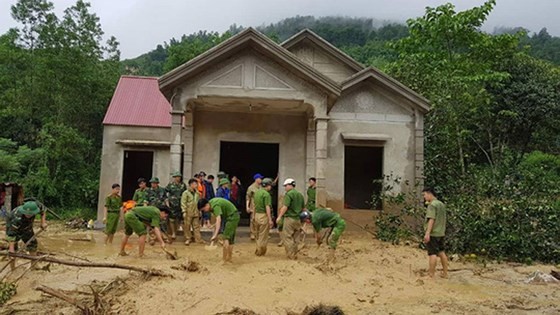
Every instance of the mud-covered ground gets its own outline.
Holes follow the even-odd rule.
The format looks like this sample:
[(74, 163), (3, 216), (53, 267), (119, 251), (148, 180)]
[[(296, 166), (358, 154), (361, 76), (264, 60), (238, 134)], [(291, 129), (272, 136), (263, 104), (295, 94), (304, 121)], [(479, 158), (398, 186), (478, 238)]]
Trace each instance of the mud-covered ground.
[[(483, 264), (470, 261), (451, 263), (450, 279), (423, 280), (427, 263), (425, 252), (413, 246), (395, 246), (375, 240), (372, 236), (357, 229), (347, 231), (339, 248), (334, 266), (328, 267), (323, 264), (326, 254), (326, 247), (317, 248), (311, 236), (296, 262), (285, 259), (284, 249), (276, 246), (279, 237), (273, 234), (267, 255), (259, 258), (254, 255), (254, 244), (248, 238), (247, 228), (240, 228), (232, 265), (221, 265), (221, 248), (210, 252), (202, 245), (184, 246), (181, 241), (168, 246), (171, 251), (176, 250), (180, 260), (167, 260), (165, 255), (158, 246), (147, 247), (146, 258), (137, 258), (137, 237), (131, 237), (130, 257), (117, 257), (120, 239), (122, 234), (118, 234), (112, 246), (103, 246), (103, 232), (95, 231), (72, 232), (56, 226), (39, 236), (40, 251), (54, 253), (58, 259), (77, 260), (74, 256), (94, 262), (111, 262), (160, 269), (171, 274), (173, 278), (152, 277), (146, 280), (139, 273), (113, 269), (80, 268), (51, 264), (47, 270), (34, 270), (27, 273), (18, 284), (18, 294), (0, 309), (0, 314), (79, 314), (78, 309), (68, 303), (35, 290), (42, 285), (60, 290), (84, 305), (93, 305), (92, 289), (100, 293), (104, 308), (115, 314), (213, 314), (229, 312), (236, 308), (258, 314), (299, 314), (307, 306), (321, 303), (338, 306), (347, 314), (560, 314), (560, 284), (525, 284), (530, 274), (538, 270), (549, 273), (553, 266), (540, 265), (528, 266), (509, 264)], [(198, 271), (176, 270), (188, 260), (197, 263)], [(40, 263), (37, 267), (45, 267), (47, 263)], [(17, 272), (9, 277), (18, 277)]]

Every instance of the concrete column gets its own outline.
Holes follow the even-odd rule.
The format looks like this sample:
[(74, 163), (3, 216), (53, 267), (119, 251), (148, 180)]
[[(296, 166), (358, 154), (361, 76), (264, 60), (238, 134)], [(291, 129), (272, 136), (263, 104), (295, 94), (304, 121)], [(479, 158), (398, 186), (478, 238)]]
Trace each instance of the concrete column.
[(327, 150), (328, 142), (327, 135), (328, 119), (324, 118), (316, 118), (316, 128), (315, 133), (316, 137), (315, 146), (315, 156), (316, 174), (317, 182), (316, 203), (318, 207), (326, 207), (327, 203), (326, 182), (326, 168)]
[(305, 180), (311, 177), (316, 177), (315, 156), (316, 152), (315, 143), (316, 139), (315, 126), (315, 121), (312, 117), (308, 119), (308, 124), (306, 140), (306, 176)]
[(179, 110), (171, 110), (172, 117), (171, 134), (170, 157), (170, 172), (181, 171), (181, 164), (182, 144), (181, 146), (182, 138), (182, 133), (183, 111)]
[(420, 183), (420, 186), (423, 187), (424, 179), (424, 118), (422, 114), (417, 110), (415, 110), (415, 139), (414, 137), (415, 143), (415, 180)]
[(184, 151), (183, 174), (185, 179), (191, 178), (193, 175), (193, 155), (194, 135), (193, 114), (192, 109), (185, 113), (185, 128), (183, 136), (184, 146)]

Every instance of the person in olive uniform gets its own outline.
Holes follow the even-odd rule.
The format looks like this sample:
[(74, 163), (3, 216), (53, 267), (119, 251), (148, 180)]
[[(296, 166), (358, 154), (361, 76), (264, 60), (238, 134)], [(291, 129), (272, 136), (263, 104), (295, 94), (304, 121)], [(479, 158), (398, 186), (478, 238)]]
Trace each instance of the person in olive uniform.
[(133, 196), (133, 201), (135, 201), (137, 206), (142, 206), (147, 205), (147, 193), (148, 189), (146, 183), (146, 179), (142, 178), (138, 178), (138, 184), (139, 188), (135, 190), (135, 192)]
[(313, 212), (316, 208), (316, 178), (312, 177), (308, 179), (308, 182), (309, 186), (307, 190), (307, 202), (305, 207), (307, 211)]
[[(18, 243), (20, 240), (27, 244), (26, 250), (30, 252), (31, 255), (36, 255), (38, 243), (34, 236), (33, 225), (36, 215), (41, 213), (41, 229), (45, 230), (47, 228), (46, 217), (46, 212), (40, 209), (36, 203), (32, 201), (27, 201), (22, 205), (9, 212), (6, 219), (6, 239), (8, 243), (8, 251), (14, 254), (18, 248)], [(15, 259), (11, 259), (10, 266), (13, 270), (15, 267)]]
[[(154, 177), (150, 179), (150, 183), (151, 187), (147, 191), (146, 197), (147, 199), (147, 205), (156, 207), (156, 208), (160, 209), (167, 206), (167, 195), (165, 189), (159, 185), (160, 182), (158, 177)], [(167, 241), (171, 241), (171, 239), (167, 238), (167, 230), (168, 218), (164, 221), (160, 221), (160, 231), (164, 233), (164, 237)], [(154, 231), (149, 231), (150, 245), (154, 245), (156, 240), (155, 238)]]
[(428, 205), (426, 213), (426, 218), (424, 242), (425, 243), (429, 258), (429, 267), (428, 274), (430, 278), (434, 278), (437, 262), (437, 258), (440, 258), (442, 266), (441, 278), (447, 278), (448, 274), (448, 260), (445, 251), (446, 213), (446, 207), (444, 203), (437, 199), (435, 192), (432, 188), (425, 188), (423, 191), (423, 196)]
[(105, 241), (105, 245), (112, 244), (114, 236), (118, 227), (119, 219), (122, 221), (123, 217), (122, 208), (122, 199), (120, 195), (120, 184), (113, 184), (111, 194), (106, 197), (105, 200), (103, 222), (106, 226), (105, 227), (105, 232), (106, 236)]
[(251, 240), (255, 240), (255, 235), (256, 233), (254, 221), (254, 216), (255, 212), (254, 205), (254, 197), (256, 192), (261, 189), (261, 185), (263, 177), (261, 174), (258, 173), (254, 175), (254, 182), (247, 188), (246, 197), (246, 210), (250, 215), (250, 236)]
[(181, 207), (181, 198), (183, 193), (187, 190), (187, 186), (182, 180), (182, 174), (179, 172), (175, 172), (171, 174), (173, 180), (166, 186), (167, 198), (167, 204), (170, 209), (169, 224), (168, 228), (171, 234), (171, 239), (174, 240), (176, 239), (176, 233), (183, 219)]
[(296, 181), (288, 177), (284, 182), (286, 193), (283, 200), (283, 205), (279, 211), (279, 214), (277, 220), (277, 224), (283, 221), (282, 234), (283, 242), (286, 252), (288, 259), (297, 259), (297, 254), (299, 242), (299, 237), (302, 227), (299, 215), (304, 207), (304, 198), (302, 194), (295, 189)]
[(198, 210), (205, 212), (211, 212), (216, 218), (215, 229), (211, 241), (214, 242), (217, 240), (222, 220), (226, 222), (223, 234), (224, 243), (223, 244), (223, 263), (231, 263), (232, 261), (233, 246), (235, 242), (236, 231), (240, 218), (238, 211), (234, 204), (223, 198), (216, 197), (209, 201), (206, 199), (200, 199), (198, 202)]
[(162, 248), (165, 248), (165, 246), (160, 229), (160, 222), (165, 221), (169, 213), (168, 208), (164, 207), (159, 209), (152, 206), (138, 206), (133, 208), (125, 214), (124, 218), (125, 224), (125, 236), (122, 241), (119, 256), (125, 256), (129, 255), (125, 252), (125, 248), (131, 235), (135, 232), (139, 237), (139, 256), (143, 258), (146, 239), (148, 232), (148, 228), (153, 229), (154, 233)]
[(197, 204), (200, 197), (198, 190), (198, 180), (193, 178), (188, 181), (188, 189), (182, 194), (181, 201), (181, 206), (184, 222), (185, 245), (190, 245), (194, 233), (194, 241), (198, 243), (203, 243), (201, 236), (200, 229), (200, 212), (197, 208)]
[(255, 220), (254, 220), (256, 235), (256, 249), (255, 254), (258, 256), (266, 255), (270, 229), (274, 226), (272, 218), (272, 198), (270, 192), (272, 188), (273, 180), (269, 178), (264, 178), (262, 182), (262, 189), (258, 190), (254, 195), (255, 213)]
[(334, 253), (337, 247), (339, 239), (346, 227), (346, 223), (339, 214), (329, 209), (320, 208), (315, 210), (314, 212), (304, 211), (300, 212), (300, 217), (301, 221), (312, 225), (314, 230), (317, 244), (321, 246), (322, 240), (322, 235), (320, 234), (321, 230), (331, 228), (326, 240), (329, 246), (328, 262), (334, 260)]

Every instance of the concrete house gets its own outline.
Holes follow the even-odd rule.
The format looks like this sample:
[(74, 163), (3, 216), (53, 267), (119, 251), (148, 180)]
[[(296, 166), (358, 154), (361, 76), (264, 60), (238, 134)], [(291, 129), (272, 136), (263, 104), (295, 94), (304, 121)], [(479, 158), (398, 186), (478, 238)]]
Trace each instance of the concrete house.
[[(304, 192), (307, 178), (317, 177), (317, 204), (331, 207), (336, 210), (372, 216), (361, 209), (371, 209), (371, 195), (376, 186), (371, 182), (385, 174), (392, 173), (410, 181), (421, 180), (423, 175), (423, 118), (429, 107), (428, 100), (375, 68), (366, 68), (311, 31), (304, 30), (279, 45), (254, 29), (249, 28), (159, 78), (122, 76), (105, 117), (100, 184), (99, 212), (112, 183), (122, 183), (124, 200), (131, 198), (138, 177), (158, 176), (166, 185), (173, 170), (180, 170), (187, 178), (201, 170), (214, 175), (220, 170), (239, 177), (246, 188), (252, 181), (252, 175), (258, 172), (273, 178), (279, 173), (280, 182), (289, 177), (296, 179), (298, 191)], [(283, 187), (278, 188), (278, 199), (284, 194)]]

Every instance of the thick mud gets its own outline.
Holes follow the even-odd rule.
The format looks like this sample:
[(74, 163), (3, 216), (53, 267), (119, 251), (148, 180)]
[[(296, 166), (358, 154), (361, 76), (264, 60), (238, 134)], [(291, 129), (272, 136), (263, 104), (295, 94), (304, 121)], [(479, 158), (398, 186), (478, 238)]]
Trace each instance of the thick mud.
[(76, 307), (35, 290), (40, 285), (62, 290), (84, 303), (91, 303), (91, 285), (104, 291), (105, 307), (111, 314), (302, 314), (307, 307), (321, 304), (339, 307), (347, 314), (560, 314), (560, 284), (528, 284), (524, 281), (537, 270), (548, 273), (555, 267), (542, 265), (526, 266), (506, 264), (482, 264), (471, 262), (451, 262), (450, 279), (427, 280), (423, 278), (427, 264), (425, 252), (412, 246), (396, 246), (374, 240), (369, 234), (358, 231), (347, 231), (336, 254), (336, 262), (332, 265), (324, 264), (328, 249), (314, 245), (312, 236), (307, 238), (307, 244), (296, 261), (286, 260), (283, 248), (275, 246), (279, 239), (274, 234), (265, 257), (254, 256), (254, 244), (249, 239), (246, 227), (239, 230), (232, 265), (221, 265), (221, 247), (213, 251), (205, 250), (204, 245), (192, 244), (186, 247), (180, 240), (167, 248), (172, 252), (177, 251), (178, 260), (168, 260), (165, 253), (157, 246), (147, 246), (145, 258), (137, 258), (137, 237), (133, 236), (128, 249), (130, 256), (124, 257), (117, 256), (122, 234), (118, 234), (113, 245), (103, 246), (104, 235), (98, 231), (69, 231), (61, 227), (51, 227), (39, 237), (40, 251), (54, 253), (57, 258), (71, 260), (84, 259), (97, 262), (108, 262), (160, 269), (171, 274), (174, 278), (151, 278), (147, 280), (137, 273), (114, 269), (82, 268), (54, 265), (27, 273), (19, 283), (17, 295), (1, 308), (0, 314), (80, 314)]

